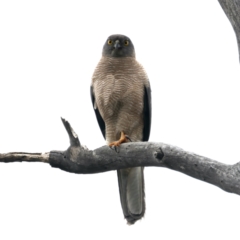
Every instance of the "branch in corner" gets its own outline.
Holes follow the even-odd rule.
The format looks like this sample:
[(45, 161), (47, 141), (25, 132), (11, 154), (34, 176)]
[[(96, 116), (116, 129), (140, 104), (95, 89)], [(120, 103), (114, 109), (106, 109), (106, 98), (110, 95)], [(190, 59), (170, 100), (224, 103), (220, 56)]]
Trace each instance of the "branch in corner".
[(236, 35), (238, 47), (239, 53), (239, 60), (240, 58), (240, 4), (239, 0), (218, 0), (222, 8), (229, 20), (231, 24)]

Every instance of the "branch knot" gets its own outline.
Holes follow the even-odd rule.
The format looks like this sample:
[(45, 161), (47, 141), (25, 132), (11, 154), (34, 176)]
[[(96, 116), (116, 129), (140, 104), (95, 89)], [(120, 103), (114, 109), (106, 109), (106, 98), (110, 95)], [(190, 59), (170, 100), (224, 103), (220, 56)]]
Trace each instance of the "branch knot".
[(164, 154), (161, 148), (157, 148), (159, 149), (155, 152), (154, 153), (154, 157), (158, 159), (158, 160), (162, 160), (162, 159), (164, 156)]

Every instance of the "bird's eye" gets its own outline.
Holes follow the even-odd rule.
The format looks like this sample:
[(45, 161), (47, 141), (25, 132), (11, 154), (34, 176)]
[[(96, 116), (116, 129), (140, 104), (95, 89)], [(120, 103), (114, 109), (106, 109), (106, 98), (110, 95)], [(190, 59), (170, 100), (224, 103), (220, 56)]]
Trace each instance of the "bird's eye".
[(129, 41), (127, 40), (125, 40), (124, 43), (125, 46), (128, 46), (129, 45)]
[(112, 44), (112, 40), (110, 38), (108, 41), (108, 45), (111, 45)]

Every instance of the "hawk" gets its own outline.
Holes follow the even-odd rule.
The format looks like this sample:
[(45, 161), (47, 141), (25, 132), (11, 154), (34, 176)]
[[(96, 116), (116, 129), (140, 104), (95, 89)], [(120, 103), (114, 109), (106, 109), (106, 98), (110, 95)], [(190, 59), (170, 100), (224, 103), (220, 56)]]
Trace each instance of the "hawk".
[[(148, 141), (150, 133), (151, 123), (151, 92), (149, 80), (143, 68), (137, 61), (135, 57), (135, 51), (134, 46), (129, 37), (117, 34), (108, 37), (103, 47), (102, 56), (93, 74), (91, 86), (91, 98), (98, 123), (104, 138), (109, 146), (117, 148), (121, 144), (130, 140), (133, 142)], [(128, 224), (133, 224), (138, 220), (142, 218), (145, 212), (144, 174), (143, 167), (135, 167), (133, 168), (122, 169), (117, 171), (121, 204), (124, 216), (127, 220)]]

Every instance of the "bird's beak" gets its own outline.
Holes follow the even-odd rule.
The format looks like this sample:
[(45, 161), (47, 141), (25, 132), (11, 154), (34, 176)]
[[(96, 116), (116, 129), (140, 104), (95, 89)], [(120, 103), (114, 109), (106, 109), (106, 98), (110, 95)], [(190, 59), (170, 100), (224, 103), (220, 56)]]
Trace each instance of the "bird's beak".
[(121, 46), (119, 42), (119, 40), (116, 40), (114, 44), (114, 48), (117, 49), (121, 48)]

